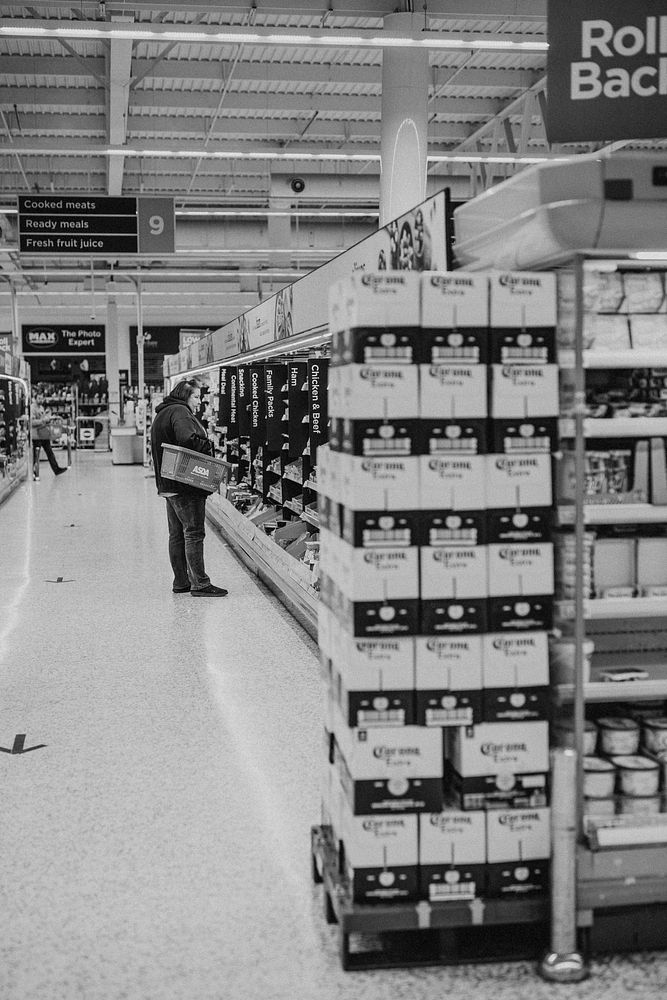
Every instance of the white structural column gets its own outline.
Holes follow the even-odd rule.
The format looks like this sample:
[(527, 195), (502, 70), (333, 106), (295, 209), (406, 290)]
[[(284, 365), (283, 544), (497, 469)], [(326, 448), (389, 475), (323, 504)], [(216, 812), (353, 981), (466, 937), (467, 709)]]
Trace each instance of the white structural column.
[(119, 360), (119, 344), (118, 307), (114, 292), (108, 286), (113, 284), (110, 280), (107, 284), (106, 349), (106, 373), (108, 384), (108, 403), (110, 418), (110, 427), (118, 426), (120, 411)]
[[(381, 113), (382, 118), (381, 153), (380, 227), (424, 200), (426, 192), (427, 110), (429, 75), (429, 52), (410, 48), (386, 47), (383, 51)], [(418, 30), (417, 15), (402, 13), (385, 16), (383, 34), (389, 37)]]

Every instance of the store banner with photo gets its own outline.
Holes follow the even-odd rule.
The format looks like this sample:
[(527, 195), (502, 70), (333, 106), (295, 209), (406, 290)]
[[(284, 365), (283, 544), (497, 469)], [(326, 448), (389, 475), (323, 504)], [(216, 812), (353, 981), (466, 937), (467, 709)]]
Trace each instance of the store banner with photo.
[[(182, 349), (193, 351), (197, 365), (199, 358), (199, 344), (211, 331), (213, 326), (191, 327), (172, 325), (144, 325), (144, 363), (145, 381), (149, 384), (161, 384), (163, 377), (163, 363), (166, 356), (177, 354)], [(138, 379), (137, 346), (137, 326), (133, 324), (130, 328), (130, 352), (132, 384), (136, 384)]]
[(547, 99), (546, 130), (548, 142), (601, 141), (665, 138), (667, 116), (667, 0), (577, 0), (547, 0), (547, 34), (549, 46), (547, 60)]
[[(215, 360), (219, 360), (299, 334), (320, 331), (327, 326), (329, 287), (336, 282), (360, 271), (405, 270), (448, 270), (448, 192), (443, 190), (302, 278), (286, 286), (277, 293), (214, 332), (200, 344), (200, 353), (196, 354), (191, 349), (183, 352), (177, 370), (183, 370)], [(173, 374), (174, 363), (165, 366), (165, 374)]]

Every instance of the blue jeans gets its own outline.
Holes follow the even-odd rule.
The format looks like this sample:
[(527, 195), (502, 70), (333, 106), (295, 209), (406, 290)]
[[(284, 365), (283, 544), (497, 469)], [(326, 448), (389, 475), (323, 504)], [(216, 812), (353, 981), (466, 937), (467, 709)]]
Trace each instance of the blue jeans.
[(205, 532), (205, 511), (206, 497), (201, 498), (184, 495), (179, 495), (166, 498), (169, 533), (169, 556), (174, 575), (173, 588), (184, 588), (190, 585), (193, 590), (203, 589), (210, 584), (210, 579), (205, 572), (203, 547)]

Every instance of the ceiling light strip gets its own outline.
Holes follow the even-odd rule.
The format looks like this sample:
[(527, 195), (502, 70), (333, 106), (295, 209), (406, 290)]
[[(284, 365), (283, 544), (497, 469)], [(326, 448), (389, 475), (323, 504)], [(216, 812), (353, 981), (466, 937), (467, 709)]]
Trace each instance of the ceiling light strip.
[[(196, 150), (146, 148), (118, 146), (75, 148), (61, 148), (42, 145), (37, 148), (16, 143), (11, 146), (11, 153), (22, 156), (39, 155), (86, 157), (97, 155), (148, 158), (228, 160), (238, 159), (272, 161), (325, 162), (381, 162), (381, 154), (376, 152), (360, 153), (342, 153), (331, 151), (314, 153), (309, 152), (261, 151), (194, 149)], [(526, 164), (550, 161), (563, 161), (572, 157), (549, 153), (530, 155), (512, 154), (452, 152), (448, 153), (429, 153), (426, 160), (430, 163), (509, 163)], [(0, 146), (0, 152), (7, 149)]]
[(83, 22), (42, 21), (34, 24), (18, 19), (7, 19), (0, 23), (0, 36), (87, 40), (105, 40), (118, 39), (153, 42), (175, 42), (234, 45), (358, 48), (413, 48), (425, 50), (490, 51), (513, 53), (545, 53), (548, 49), (548, 42), (538, 40), (517, 41), (500, 38), (485, 38), (472, 35), (454, 37), (436, 31), (396, 33), (389, 32), (378, 34), (371, 30), (345, 35), (339, 30), (294, 31), (256, 28), (252, 32), (242, 28), (192, 27), (160, 24), (156, 25)]

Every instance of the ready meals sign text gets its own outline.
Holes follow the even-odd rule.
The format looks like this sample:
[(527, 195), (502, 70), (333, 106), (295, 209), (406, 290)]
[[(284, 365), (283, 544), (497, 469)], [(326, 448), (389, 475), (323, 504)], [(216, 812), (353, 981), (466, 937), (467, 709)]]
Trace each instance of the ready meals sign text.
[(105, 354), (105, 326), (101, 324), (43, 325), (24, 325), (22, 327), (22, 348), (25, 355), (43, 354), (47, 355), (92, 354)]
[(547, 116), (546, 127), (549, 142), (561, 142), (665, 137), (667, 129), (667, 0), (635, 0), (631, 3), (608, 0), (548, 0)]

